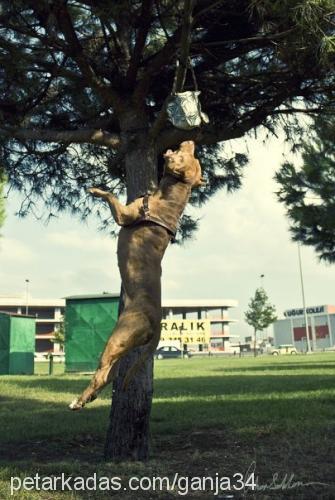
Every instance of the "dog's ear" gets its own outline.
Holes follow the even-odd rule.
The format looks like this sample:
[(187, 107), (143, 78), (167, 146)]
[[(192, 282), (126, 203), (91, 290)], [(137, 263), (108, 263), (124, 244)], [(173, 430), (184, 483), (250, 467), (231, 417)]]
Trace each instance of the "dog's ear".
[(170, 149), (168, 149), (163, 155), (164, 158), (169, 158), (173, 153), (174, 152)]
[(202, 176), (201, 166), (199, 161), (195, 159), (195, 164), (196, 162), (195, 168), (196, 166), (196, 171), (193, 184), (193, 187), (200, 187), (206, 185), (206, 182)]

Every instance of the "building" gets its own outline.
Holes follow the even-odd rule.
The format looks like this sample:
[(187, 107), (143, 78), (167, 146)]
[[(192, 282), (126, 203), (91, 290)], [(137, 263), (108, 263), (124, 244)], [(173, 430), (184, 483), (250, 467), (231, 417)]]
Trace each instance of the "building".
[[(192, 299), (188, 300), (162, 300), (162, 337), (167, 342), (171, 341), (182, 343), (196, 351), (220, 351), (230, 353), (239, 351), (239, 336), (231, 334), (229, 325), (237, 321), (228, 317), (229, 310), (238, 305), (237, 301), (222, 299)], [(59, 326), (65, 312), (65, 299), (29, 299), (18, 297), (0, 297), (0, 311), (18, 314), (27, 314), (36, 318), (36, 352), (59, 352), (59, 345), (52, 342), (55, 331)], [(108, 298), (117, 296), (117, 294), (102, 294), (94, 297)], [(82, 297), (85, 301), (88, 296), (77, 296)]]
[(0, 312), (5, 312), (9, 313), (27, 315), (35, 317), (36, 321), (35, 352), (59, 352), (60, 349), (58, 344), (54, 344), (52, 340), (54, 337), (55, 331), (61, 322), (65, 307), (65, 299), (36, 299), (28, 298), (28, 299), (20, 297), (6, 297), (0, 296)]
[(34, 371), (35, 333), (35, 318), (29, 316), (0, 312), (0, 375), (4, 374), (15, 375), (19, 374), (32, 375)]
[(97, 361), (101, 355), (113, 329), (118, 319), (119, 298), (119, 294), (104, 293), (96, 295), (79, 295), (66, 297), (66, 302), (64, 323), (65, 327), (65, 372), (79, 372), (94, 371), (97, 365)]
[[(308, 322), (308, 329), (311, 349), (314, 351), (326, 349), (333, 346), (335, 341), (335, 306), (331, 305), (324, 305), (320, 306), (307, 307), (306, 310)], [(274, 331), (275, 345), (288, 344), (293, 344), (298, 350), (303, 352), (307, 350), (307, 336), (304, 309), (300, 308), (297, 308), (284, 311), (284, 318), (277, 320), (274, 324)]]
[[(224, 299), (192, 299), (188, 300), (162, 300), (162, 311), (163, 317), (161, 338), (174, 340), (178, 339), (188, 347), (198, 351), (206, 350), (228, 352), (239, 352), (239, 336), (230, 334), (229, 325), (237, 321), (228, 317), (229, 309), (238, 306), (237, 301)], [(170, 328), (170, 332), (164, 331), (164, 323)], [(170, 336), (165, 334), (170, 333)]]

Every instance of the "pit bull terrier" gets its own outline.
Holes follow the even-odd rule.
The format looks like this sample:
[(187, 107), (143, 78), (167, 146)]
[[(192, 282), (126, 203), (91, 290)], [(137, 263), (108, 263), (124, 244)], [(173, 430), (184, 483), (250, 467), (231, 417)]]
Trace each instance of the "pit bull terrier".
[(97, 188), (88, 189), (91, 194), (104, 200), (109, 204), (114, 219), (121, 228), (118, 239), (117, 256), (124, 292), (124, 308), (102, 354), (98, 368), (88, 386), (81, 395), (70, 404), (70, 410), (78, 410), (95, 399), (104, 386), (111, 382), (117, 373), (117, 364), (121, 357), (135, 347), (148, 345), (140, 362), (129, 370), (125, 380), (126, 386), (143, 361), (156, 350), (160, 336), (161, 306), (161, 261), (170, 240), (175, 234), (179, 219), (190, 197), (191, 189), (203, 184), (200, 163), (194, 156), (194, 141), (185, 141), (176, 151), (168, 150), (164, 155), (165, 161), (164, 174), (156, 192), (141, 197), (126, 206), (122, 205), (114, 195)]

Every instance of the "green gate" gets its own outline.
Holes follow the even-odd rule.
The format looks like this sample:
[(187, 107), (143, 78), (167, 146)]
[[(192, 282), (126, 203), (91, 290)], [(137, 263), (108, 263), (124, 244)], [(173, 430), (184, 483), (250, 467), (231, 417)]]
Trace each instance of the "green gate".
[(34, 373), (35, 332), (35, 318), (0, 312), (0, 374), (23, 374), (30, 375)]
[(94, 371), (97, 367), (100, 356), (109, 337), (118, 319), (119, 294), (103, 294), (99, 295), (89, 295), (66, 297), (65, 320), (65, 372), (71, 372)]

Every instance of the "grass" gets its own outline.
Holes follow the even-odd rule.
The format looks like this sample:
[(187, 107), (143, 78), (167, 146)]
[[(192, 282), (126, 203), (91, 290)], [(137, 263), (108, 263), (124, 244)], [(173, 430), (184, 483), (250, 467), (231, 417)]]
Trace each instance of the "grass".
[[(42, 476), (66, 474), (88, 477), (97, 472), (99, 476), (120, 477), (124, 482), (131, 476), (147, 476), (158, 475), (172, 477), (176, 472), (187, 477), (223, 475), (232, 477), (236, 472), (245, 472), (254, 461), (259, 485), (270, 485), (277, 473), (276, 484), (294, 474), (291, 482), (279, 490), (261, 488), (253, 495), (248, 492), (248, 498), (303, 498), (320, 499), (335, 498), (334, 480), (335, 392), (335, 353), (290, 357), (223, 358), (157, 361), (155, 371), (155, 395), (152, 413), (151, 437), (152, 457), (146, 464), (118, 464), (106, 463), (101, 459), (110, 403), (110, 390), (106, 389), (101, 398), (81, 412), (74, 414), (67, 410), (67, 404), (86, 386), (89, 376), (62, 374), (63, 366), (56, 364), (54, 376), (47, 376), (48, 364), (38, 363), (36, 376), (0, 376), (0, 499), (10, 499), (9, 482), (10, 476), (34, 476), (37, 472)], [(20, 499), (110, 498), (111, 494), (88, 492), (21, 492), (12, 497)], [(176, 491), (115, 492), (114, 498), (138, 499), (143, 498), (180, 498)], [(198, 499), (215, 498), (214, 493), (196, 491), (186, 497)], [(234, 499), (242, 495), (234, 492)], [(223, 493), (217, 498), (226, 498)]]

